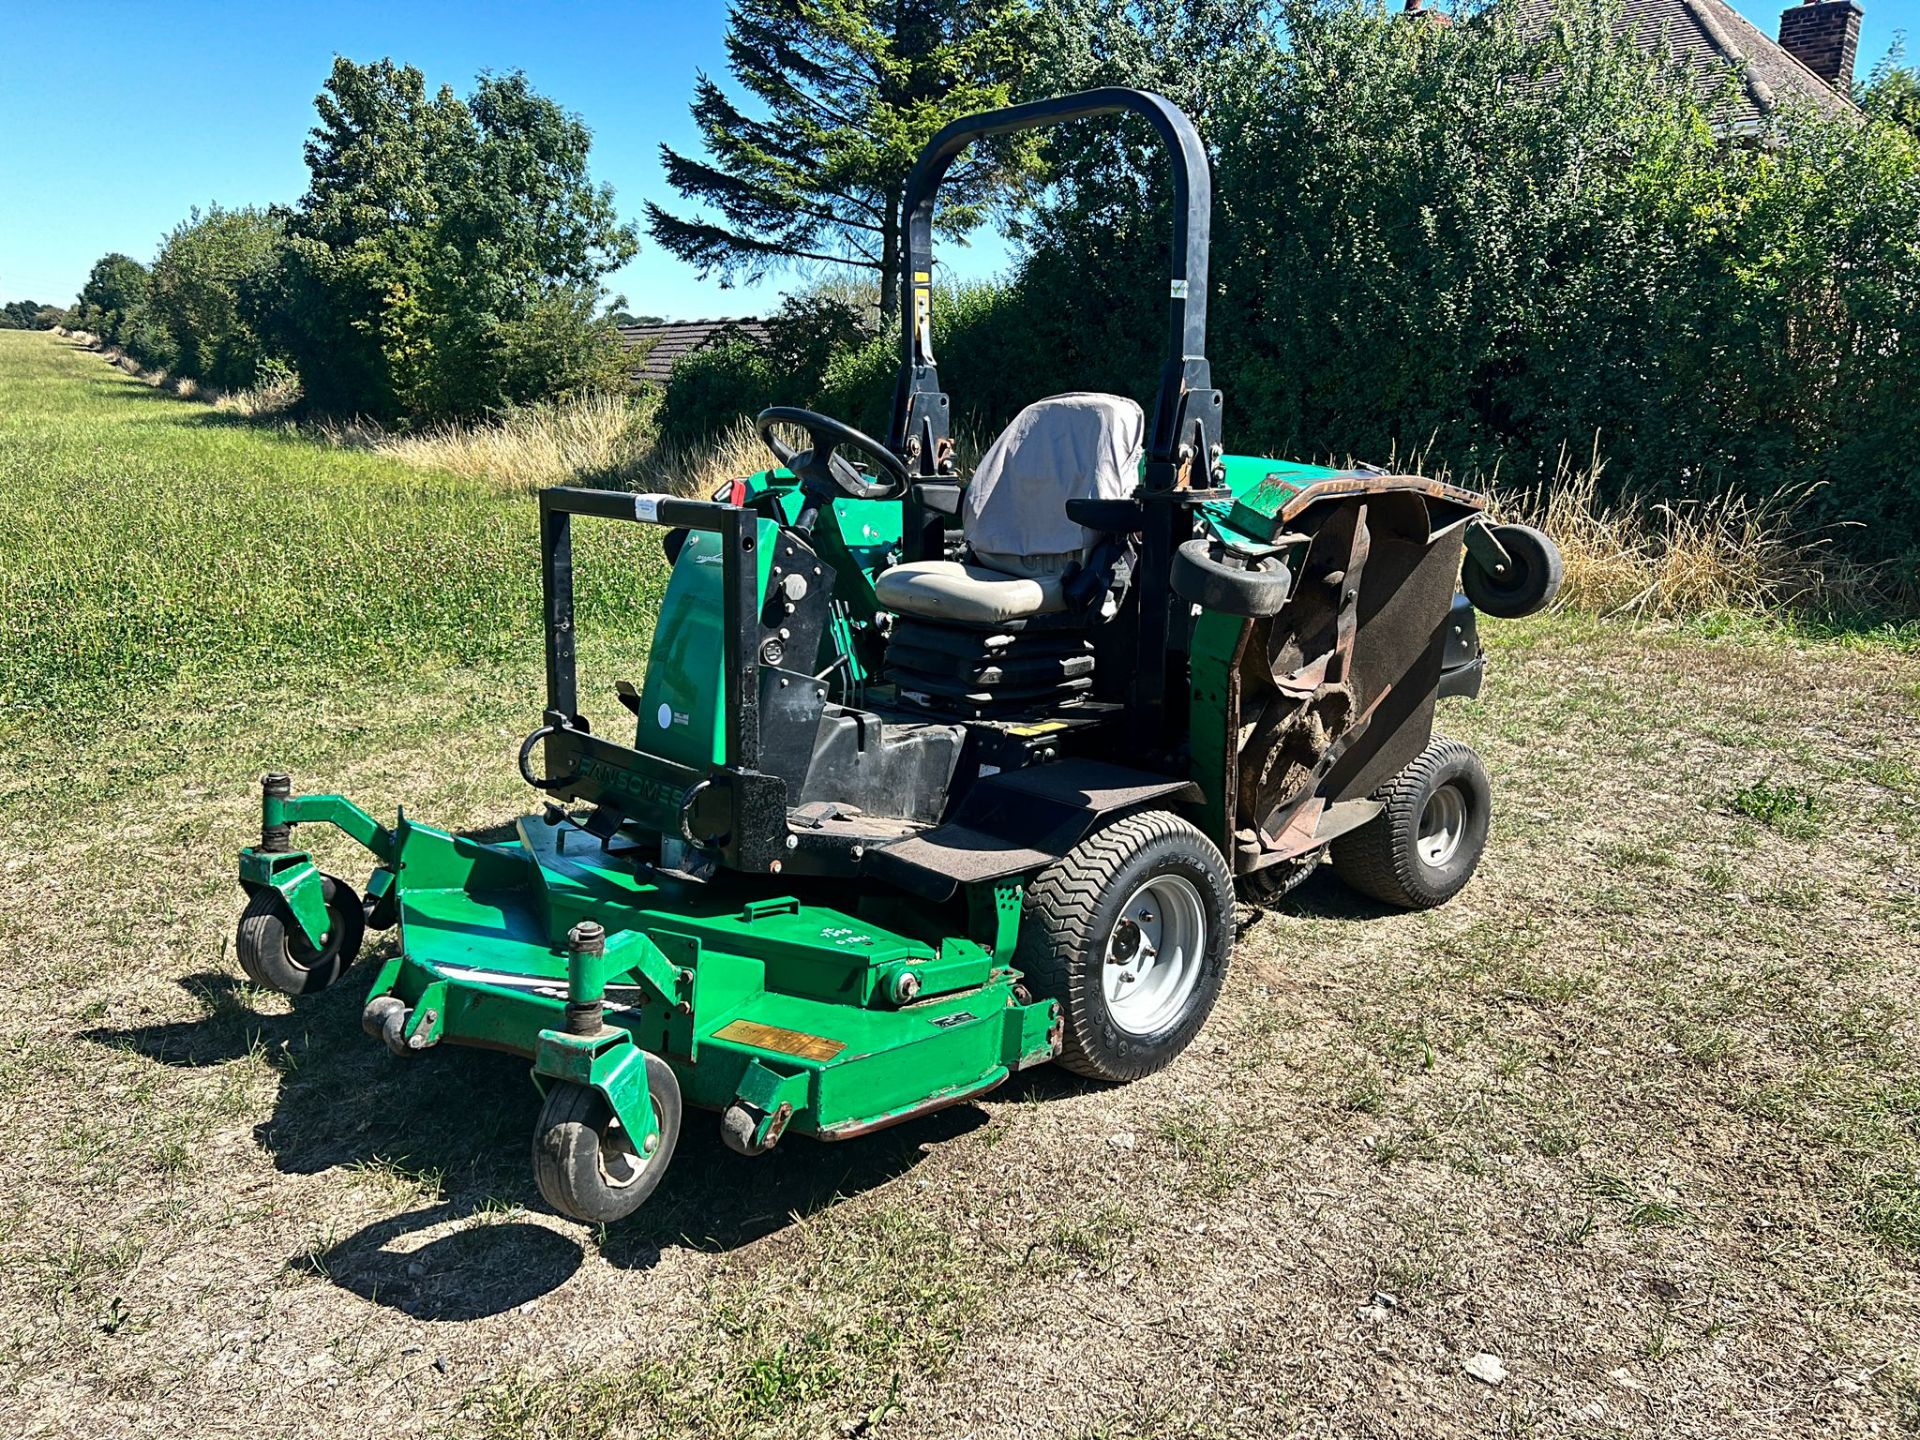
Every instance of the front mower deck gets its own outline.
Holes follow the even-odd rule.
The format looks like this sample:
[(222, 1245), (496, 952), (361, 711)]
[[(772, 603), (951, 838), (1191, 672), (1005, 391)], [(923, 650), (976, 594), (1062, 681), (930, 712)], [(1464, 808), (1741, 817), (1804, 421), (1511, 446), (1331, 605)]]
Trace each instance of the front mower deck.
[(543, 1062), (542, 1034), (565, 1030), (567, 1003), (582, 987), (567, 935), (588, 918), (612, 935), (590, 987), (599, 990), (606, 1024), (672, 1064), (688, 1104), (721, 1110), (743, 1100), (769, 1116), (791, 1106), (782, 1128), (840, 1139), (989, 1090), (1015, 1069), (1052, 1058), (1053, 1005), (1021, 1001), (1015, 972), (985, 943), (957, 935), (929, 944), (833, 906), (805, 903), (763, 883), (692, 882), (658, 870), (636, 851), (609, 850), (582, 830), (533, 816), (519, 820), (513, 842), (486, 845), (408, 823), (396, 891), (401, 946), (375, 979), (369, 1007), (390, 996), (406, 1008), (400, 1040), (410, 1053), (446, 1042), (502, 1049)]

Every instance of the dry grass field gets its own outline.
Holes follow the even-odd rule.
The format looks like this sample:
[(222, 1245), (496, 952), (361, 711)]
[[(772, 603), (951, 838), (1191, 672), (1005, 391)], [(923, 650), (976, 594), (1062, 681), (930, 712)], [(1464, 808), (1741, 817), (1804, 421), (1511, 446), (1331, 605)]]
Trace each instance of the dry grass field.
[[(1100, 1089), (1043, 1068), (975, 1105), (836, 1148), (797, 1140), (754, 1162), (733, 1156), (695, 1113), (663, 1190), (636, 1219), (599, 1234), (544, 1211), (527, 1167), (536, 1097), (520, 1061), (445, 1050), (403, 1063), (360, 1034), (353, 982), (298, 1004), (247, 987), (231, 957), (234, 851), (251, 837), (262, 769), (454, 826), (493, 824), (530, 805), (511, 752), (539, 710), (530, 500), (259, 428), (147, 388), (52, 337), (0, 334), (0, 988), (0, 1432), (10, 1436), (1013, 1437), (1894, 1435), (1920, 1426), (1920, 654), (1902, 642), (1820, 639), (1769, 624), (1638, 626), (1563, 615), (1486, 630), (1493, 658), (1484, 700), (1449, 703), (1444, 728), (1482, 749), (1496, 784), (1495, 838), (1479, 876), (1455, 903), (1419, 917), (1374, 912), (1325, 875), (1245, 925), (1220, 1010), (1180, 1063), (1130, 1088)], [(658, 580), (653, 550), (611, 551), (604, 611), (644, 610)]]

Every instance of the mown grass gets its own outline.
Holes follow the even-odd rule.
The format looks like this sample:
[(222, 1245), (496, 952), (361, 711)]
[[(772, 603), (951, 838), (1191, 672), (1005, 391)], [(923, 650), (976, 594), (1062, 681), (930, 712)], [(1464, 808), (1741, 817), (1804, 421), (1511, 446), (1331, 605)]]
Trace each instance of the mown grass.
[[(1912, 957), (1920, 943), (1920, 668), (1900, 645), (1822, 639), (1771, 623), (1630, 625), (1569, 613), (1496, 628), (1486, 696), (1447, 705), (1441, 723), (1485, 754), (1496, 789), (1493, 850), (1464, 894), (1430, 915), (1380, 915), (1320, 875), (1278, 911), (1247, 915), (1220, 1009), (1177, 1066), (1112, 1091), (1037, 1070), (983, 1104), (844, 1146), (795, 1143), (748, 1162), (691, 1115), (671, 1176), (632, 1222), (598, 1233), (543, 1212), (525, 1160), (537, 1100), (513, 1058), (455, 1051), (401, 1063), (360, 1034), (356, 982), (294, 1004), (244, 985), (232, 961), (233, 853), (258, 823), (253, 777), (272, 763), (370, 806), (454, 826), (493, 824), (531, 805), (511, 755), (541, 706), (531, 501), (523, 492), (217, 419), (46, 340), (0, 335), (0, 512), (9, 571), (80, 606), (7, 621), (31, 649), (46, 635), (84, 663), (9, 654), (0, 926), (0, 1428), (15, 1434), (439, 1433), (505, 1439), (605, 1436), (1240, 1436), (1254, 1433), (1790, 1436), (1891, 1430), (1920, 1413), (1920, 1119)], [(579, 578), (611, 635), (641, 630), (660, 574), (650, 538), (603, 528)], [(404, 567), (466, 566), (479, 612), (451, 612)], [(201, 650), (221, 609), (259, 605), (283, 622)], [(258, 564), (259, 528), (306, 519), (297, 565)], [(119, 544), (156, 551), (138, 584), (109, 596)], [(85, 566), (62, 553), (49, 517), (71, 508), (89, 539)], [(1480, 1350), (1502, 1355), (1510, 1378), (1495, 1392), (1458, 1368)], [(369, 512), (391, 516), (393, 551), (369, 558)], [(166, 524), (131, 514), (127, 495), (152, 495)], [(355, 614), (383, 617), (379, 644), (358, 634)]]
[[(352, 678), (378, 682), (443, 667), (523, 668), (539, 649), (538, 543), (534, 500), (478, 477), (448, 474), (380, 454), (331, 450), (294, 431), (241, 421), (123, 374), (67, 341), (9, 331), (0, 344), (0, 646), (0, 726), (23, 735), (136, 725), (155, 695), (298, 695)], [(662, 585), (657, 536), (634, 526), (582, 526), (583, 562), (576, 581), (583, 613), (608, 618), (624, 634), (643, 637)]]

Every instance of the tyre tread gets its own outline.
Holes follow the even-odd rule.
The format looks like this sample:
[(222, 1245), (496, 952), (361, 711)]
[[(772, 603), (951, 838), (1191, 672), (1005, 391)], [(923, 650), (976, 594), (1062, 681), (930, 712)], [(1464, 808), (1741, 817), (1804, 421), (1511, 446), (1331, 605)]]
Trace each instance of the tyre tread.
[(1423, 909), (1437, 903), (1424, 894), (1417, 862), (1408, 847), (1395, 842), (1399, 833), (1418, 827), (1420, 801), (1436, 774), (1460, 760), (1478, 762), (1474, 751), (1462, 742), (1436, 736), (1427, 748), (1372, 796), (1384, 804), (1381, 813), (1372, 821), (1338, 839), (1332, 847), (1332, 862), (1340, 879), (1357, 892), (1401, 909)]
[[(1161, 840), (1185, 840), (1210, 849), (1212, 844), (1193, 824), (1170, 812), (1156, 809), (1127, 816), (1096, 831), (1039, 874), (1026, 892), (1027, 913), (1022, 926), (1018, 961), (1037, 992), (1058, 999), (1064, 1012), (1062, 1051), (1055, 1062), (1081, 1077), (1111, 1081), (1136, 1079), (1160, 1067), (1150, 1059), (1121, 1070), (1089, 1054), (1075, 1023), (1089, 1015), (1088, 985), (1098, 983), (1099, 970), (1074, 963), (1091, 947), (1093, 924), (1101, 899), (1122, 867), (1143, 848)], [(1227, 904), (1226, 952), (1231, 953), (1231, 903)]]

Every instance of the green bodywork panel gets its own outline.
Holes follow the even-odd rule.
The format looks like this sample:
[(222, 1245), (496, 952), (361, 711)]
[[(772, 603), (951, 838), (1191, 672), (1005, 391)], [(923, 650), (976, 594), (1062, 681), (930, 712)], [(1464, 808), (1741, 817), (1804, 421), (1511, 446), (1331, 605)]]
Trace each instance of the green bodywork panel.
[[(1019, 887), (985, 886), (973, 931), (932, 942), (897, 932), (868, 918), (779, 891), (777, 879), (720, 876), (704, 884), (662, 875), (606, 849), (582, 830), (526, 816), (509, 843), (484, 843), (405, 820), (380, 833), (383, 866), (399, 917), (400, 945), (376, 975), (368, 999), (390, 995), (407, 1004), (410, 1044), (471, 1044), (521, 1053), (533, 1061), (536, 1079), (593, 1085), (636, 1134), (652, 1123), (639, 1049), (657, 1053), (672, 1066), (689, 1104), (719, 1109), (741, 1100), (766, 1117), (790, 1104), (788, 1129), (832, 1138), (991, 1087), (1013, 1070), (1053, 1058), (1053, 1002), (1021, 1003), (1013, 991), (1020, 975), (1008, 963), (1017, 927)], [(585, 1038), (565, 1033), (568, 999), (603, 1002), (606, 1032)], [(567, 931), (587, 917), (606, 927), (604, 956), (570, 954)], [(921, 982), (913, 1004), (895, 1006), (896, 980), (909, 971)], [(352, 814), (317, 806), (335, 822)]]
[[(716, 533), (689, 532), (662, 602), (641, 699), (635, 748), (690, 767), (705, 768), (724, 764), (726, 752), (724, 563)], [(763, 601), (778, 532), (775, 522), (763, 519), (758, 523), (755, 550), (758, 561), (757, 603)]]
[(1253, 622), (1209, 610), (1195, 619), (1190, 643), (1189, 740), (1189, 774), (1202, 791), (1200, 827), (1231, 860), (1233, 850), (1230, 766), (1237, 765), (1238, 719), (1235, 673), (1242, 644)]
[(1274, 520), (1293, 499), (1319, 481), (1353, 473), (1345, 469), (1249, 456), (1224, 456), (1225, 486), (1234, 495), (1231, 504), (1207, 507), (1212, 518), (1254, 538), (1265, 540), (1272, 532)]
[[(690, 767), (705, 768), (724, 763), (726, 735), (724, 708), (725, 614), (719, 536), (709, 532), (689, 532), (678, 557), (662, 603), (640, 701), (634, 748)], [(862, 635), (878, 612), (870, 574), (896, 558), (901, 543), (902, 507), (898, 502), (837, 499), (817, 521), (813, 539), (822, 559), (835, 571), (834, 599), (839, 602), (827, 628), (831, 654), (806, 658), (805, 668), (814, 669), (843, 656), (853, 686), (868, 680)], [(805, 503), (787, 471), (773, 470), (747, 479), (749, 495), (773, 494), (776, 512), (790, 525)], [(776, 521), (761, 519), (755, 544), (760, 567), (755, 600), (763, 605), (778, 532)]]

